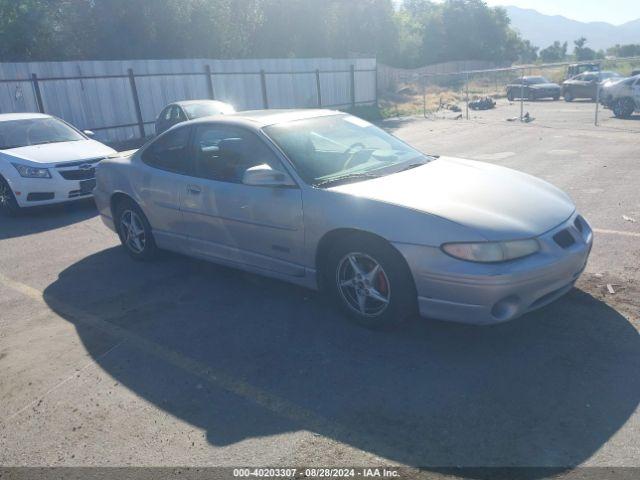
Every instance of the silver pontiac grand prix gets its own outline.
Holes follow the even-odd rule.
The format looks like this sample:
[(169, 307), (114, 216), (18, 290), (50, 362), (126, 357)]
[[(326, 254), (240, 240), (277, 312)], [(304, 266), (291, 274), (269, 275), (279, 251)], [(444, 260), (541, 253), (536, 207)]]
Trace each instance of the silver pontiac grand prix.
[(483, 325), (508, 321), (554, 301), (570, 290), (584, 269), (592, 246), (593, 231), (565, 193), (540, 179), (502, 167), (474, 161), (426, 155), (364, 120), (340, 112), (324, 110), (269, 110), (203, 118), (175, 126), (134, 153), (102, 161), (97, 169), (95, 197), (103, 222), (117, 233), (128, 253), (135, 259), (151, 259), (160, 248), (327, 291), (357, 322), (372, 328), (393, 326), (417, 312), (426, 317)]

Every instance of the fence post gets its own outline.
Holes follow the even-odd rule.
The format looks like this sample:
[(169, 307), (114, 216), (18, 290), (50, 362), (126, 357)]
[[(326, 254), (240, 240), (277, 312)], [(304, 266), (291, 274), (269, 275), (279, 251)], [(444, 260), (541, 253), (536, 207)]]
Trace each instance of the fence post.
[(35, 94), (38, 111), (41, 113), (45, 113), (42, 97), (37, 76), (34, 72), (31, 76), (32, 78), (32, 82)]
[(522, 69), (522, 74), (520, 80), (521, 87), (520, 92), (520, 122), (523, 122), (524, 118), (524, 85), (523, 81), (525, 73), (525, 69)]
[(422, 81), (423, 111), (423, 116), (426, 120), (427, 117), (426, 100), (426, 84), (427, 78), (425, 74), (423, 74), (422, 77)]
[(316, 79), (317, 99), (317, 103), (318, 107), (322, 107), (322, 98), (321, 89), (320, 74), (320, 70), (316, 69), (315, 73)]
[(600, 82), (601, 81), (600, 66), (598, 66), (598, 77), (596, 90), (597, 90), (596, 94), (596, 98), (595, 119), (595, 124), (596, 128), (598, 126), (599, 114), (600, 92), (601, 85)]
[(207, 86), (209, 97), (211, 100), (215, 100), (215, 94), (212, 79), (212, 74), (211, 69), (209, 65), (205, 65), (205, 70)]
[(138, 126), (141, 137), (142, 140), (146, 137), (140, 104), (134, 75), (133, 71), (130, 67), (128, 70), (128, 75), (134, 103), (134, 107), (136, 112)]
[(261, 85), (263, 101), (263, 105), (264, 109), (269, 109), (268, 97), (267, 92), (266, 75), (264, 70), (260, 70)]
[(374, 73), (375, 77), (374, 76), (375, 102), (375, 106), (377, 110), (379, 108), (378, 93), (378, 70), (377, 59)]
[(466, 120), (469, 120), (469, 74), (467, 71), (466, 76), (466, 97), (465, 101), (466, 105)]
[(351, 87), (350, 91), (351, 95), (351, 106), (352, 110), (354, 110), (356, 105), (355, 86), (355, 68), (353, 64), (350, 67), (350, 81)]

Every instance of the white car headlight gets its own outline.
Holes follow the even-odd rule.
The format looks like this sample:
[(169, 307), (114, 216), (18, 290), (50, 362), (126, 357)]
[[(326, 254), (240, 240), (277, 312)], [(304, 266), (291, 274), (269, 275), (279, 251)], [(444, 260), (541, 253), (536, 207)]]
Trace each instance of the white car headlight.
[(508, 261), (528, 256), (535, 253), (540, 250), (540, 246), (537, 240), (533, 239), (521, 240), (501, 242), (458, 243), (450, 243), (442, 245), (443, 251), (449, 255), (458, 259), (474, 262), (485, 263), (492, 263)]
[(51, 178), (51, 174), (47, 168), (41, 168), (12, 163), (20, 175), (25, 178)]

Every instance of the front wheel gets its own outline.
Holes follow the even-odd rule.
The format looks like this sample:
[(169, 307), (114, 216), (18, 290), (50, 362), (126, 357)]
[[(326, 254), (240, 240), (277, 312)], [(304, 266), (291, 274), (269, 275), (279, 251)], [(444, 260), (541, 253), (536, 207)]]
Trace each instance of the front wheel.
[(10, 216), (14, 216), (18, 215), (21, 210), (21, 208), (18, 204), (14, 194), (11, 188), (4, 178), (0, 177), (0, 212), (5, 215)]
[(417, 310), (416, 305), (417, 297), (413, 280), (404, 260), (399, 253), (383, 241), (365, 236), (355, 235), (346, 238), (336, 244), (329, 253), (325, 280), (333, 298), (350, 317), (356, 323), (371, 329), (383, 329), (397, 326), (403, 323)]
[(128, 254), (133, 258), (137, 260), (149, 260), (155, 257), (157, 253), (157, 248), (152, 233), (151, 227), (146, 217), (140, 208), (134, 202), (126, 200), (119, 204), (116, 213), (117, 223), (117, 228), (120, 239)]
[(567, 102), (572, 102), (574, 99), (573, 95), (570, 91), (566, 91), (564, 95), (564, 100)]
[(616, 101), (613, 106), (613, 112), (616, 117), (624, 119), (628, 118), (632, 115), (635, 110), (635, 102), (630, 98), (623, 98)]

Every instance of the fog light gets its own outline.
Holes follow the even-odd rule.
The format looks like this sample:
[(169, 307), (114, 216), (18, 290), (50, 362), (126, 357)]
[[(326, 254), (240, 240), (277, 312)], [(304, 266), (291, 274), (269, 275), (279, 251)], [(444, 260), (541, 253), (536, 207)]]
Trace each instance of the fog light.
[(491, 313), (495, 319), (502, 321), (506, 321), (516, 315), (520, 302), (520, 298), (514, 295), (505, 298), (494, 304), (492, 308)]

